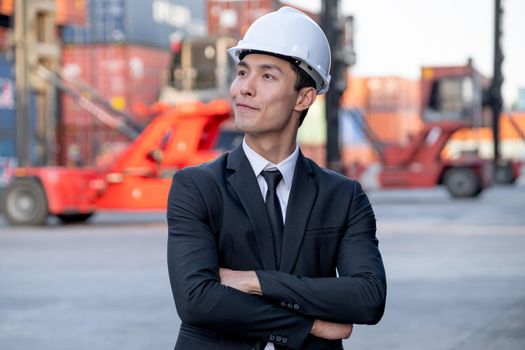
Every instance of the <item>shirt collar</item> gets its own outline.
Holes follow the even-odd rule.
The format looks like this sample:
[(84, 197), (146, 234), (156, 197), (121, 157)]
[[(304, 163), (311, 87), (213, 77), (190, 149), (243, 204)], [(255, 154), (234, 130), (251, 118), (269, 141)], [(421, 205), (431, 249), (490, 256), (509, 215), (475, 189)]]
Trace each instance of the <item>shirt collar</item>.
[(269, 170), (277, 168), (282, 174), (284, 183), (288, 190), (290, 190), (292, 184), (295, 168), (296, 163), (298, 158), (299, 150), (297, 144), (291, 155), (279, 163), (275, 164), (267, 160), (256, 152), (246, 143), (245, 139), (243, 139), (242, 146), (246, 156), (248, 159), (257, 178), (263, 170)]

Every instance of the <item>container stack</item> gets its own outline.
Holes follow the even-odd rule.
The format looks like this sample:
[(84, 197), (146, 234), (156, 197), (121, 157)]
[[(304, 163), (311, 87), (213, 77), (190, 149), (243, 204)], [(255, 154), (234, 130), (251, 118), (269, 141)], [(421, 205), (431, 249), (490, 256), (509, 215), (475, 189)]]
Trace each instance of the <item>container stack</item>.
[[(14, 22), (15, 0), (1, 0), (0, 5), (0, 187), (5, 186), (13, 169), (18, 163), (17, 159), (16, 122), (17, 115), (16, 104), (15, 47)], [(38, 108), (37, 97), (38, 92), (30, 90), (28, 100), (29, 125), (30, 129), (28, 142), (31, 164), (42, 165), (42, 150), (45, 138), (45, 125)], [(70, 1), (66, 0), (56, 0), (55, 24), (58, 26), (83, 23), (85, 19), (84, 4), (83, 0)]]
[[(60, 26), (63, 25), (80, 24), (84, 23), (85, 19), (85, 15), (84, 6), (86, 0), (55, 0), (56, 10), (55, 23)], [(0, 14), (7, 16), (12, 16), (14, 12), (14, 0), (0, 0)]]
[(366, 115), (367, 121), (371, 128), (382, 141), (393, 143), (402, 143), (406, 142), (410, 135), (418, 131), (421, 127), (420, 106), (420, 86), (418, 81), (394, 77), (384, 77), (380, 78), (369, 78), (367, 81), (367, 94)]
[[(98, 93), (115, 109), (127, 113), (143, 124), (147, 124), (150, 120), (138, 114), (139, 106), (150, 105), (158, 100), (160, 89), (171, 59), (170, 47), (171, 38), (203, 35), (206, 31), (205, 20), (205, 0), (150, 0), (146, 1), (126, 0), (86, 0), (86, 23), (81, 26), (64, 26), (61, 32), (63, 46), (62, 69), (63, 76), (68, 80), (82, 82)], [(123, 137), (115, 130), (111, 129), (83, 110), (69, 96), (63, 95), (62, 100), (62, 121), (64, 128), (62, 141), (65, 146), (64, 153), (65, 162), (74, 165), (96, 164), (99, 159), (107, 158), (109, 153), (113, 153), (126, 147), (129, 141)]]
[[(16, 166), (16, 122), (14, 65), (5, 50), (0, 51), (0, 187), (5, 186), (9, 175), (8, 170)], [(12, 32), (10, 28), (1, 27), (0, 30), (5, 33)]]
[[(276, 9), (274, 0), (249, 0), (245, 1), (233, 0), (207, 0), (206, 8), (207, 18), (207, 27), (209, 35), (216, 36), (226, 36), (241, 39), (250, 25), (258, 18)], [(319, 14), (308, 10), (296, 5), (286, 3), (278, 5), (279, 7), (284, 5), (296, 8), (305, 13), (316, 22), (320, 24), (320, 18)]]
[(263, 15), (273, 10), (273, 0), (232, 1), (216, 0), (207, 0), (207, 22), (208, 34), (216, 36), (227, 36), (235, 38), (241, 38), (254, 20)]
[(13, 29), (11, 26), (11, 20), (8, 16), (12, 14), (12, 4), (1, 0), (0, 5), (0, 101), (0, 188), (5, 186), (8, 179), (8, 171), (16, 165), (16, 131), (15, 127), (16, 121), (15, 87), (14, 72), (14, 63), (10, 51), (13, 41)]
[(368, 164), (377, 160), (377, 156), (374, 152), (368, 141), (361, 131), (357, 121), (360, 117), (366, 123), (379, 140), (385, 143), (406, 143), (411, 136), (419, 131), (422, 125), (420, 114), (420, 86), (419, 81), (395, 77), (376, 77), (364, 78), (348, 76), (348, 88), (342, 98), (342, 113), (344, 117), (342, 123), (344, 132), (342, 136), (343, 145), (342, 156), (343, 163), (348, 166), (354, 163)]

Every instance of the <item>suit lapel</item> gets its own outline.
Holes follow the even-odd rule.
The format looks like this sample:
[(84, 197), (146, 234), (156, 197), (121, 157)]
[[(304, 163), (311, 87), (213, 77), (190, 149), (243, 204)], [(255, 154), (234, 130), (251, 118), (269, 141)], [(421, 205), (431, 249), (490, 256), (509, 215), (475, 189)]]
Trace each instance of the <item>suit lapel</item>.
[(286, 221), (284, 229), (282, 246), (280, 271), (288, 273), (292, 273), (302, 243), (307, 223), (314, 203), (317, 195), (317, 186), (313, 178), (313, 170), (304, 156), (300, 152), (296, 165), (293, 182), (287, 207)]
[(227, 161), (227, 169), (232, 173), (227, 179), (243, 206), (248, 216), (255, 234), (256, 243), (260, 254), (260, 260), (265, 270), (276, 270), (276, 263), (272, 237), (269, 222), (266, 213), (266, 208), (255, 175), (251, 166), (242, 149), (242, 145), (238, 145), (229, 155)]

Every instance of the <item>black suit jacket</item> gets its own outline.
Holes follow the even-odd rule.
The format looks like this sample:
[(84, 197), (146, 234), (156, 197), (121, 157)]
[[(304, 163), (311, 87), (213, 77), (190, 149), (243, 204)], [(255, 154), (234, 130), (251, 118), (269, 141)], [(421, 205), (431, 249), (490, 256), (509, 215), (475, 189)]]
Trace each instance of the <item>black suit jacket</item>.
[[(297, 162), (288, 204), (283, 237), (280, 272), (276, 269), (269, 223), (263, 199), (252, 168), (242, 149), (239, 147), (212, 162), (178, 171), (175, 175), (169, 196), (167, 216), (169, 229), (168, 248), (168, 266), (173, 295), (178, 313), (182, 321), (176, 349), (251, 349), (270, 341), (279, 346), (295, 349), (342, 349), (341, 341), (328, 341), (309, 335), (314, 319), (322, 319), (341, 323), (376, 324), (383, 315), (386, 295), (386, 278), (376, 236), (375, 218), (369, 201), (358, 183), (338, 174), (319, 167), (300, 153)], [(220, 284), (219, 266), (238, 270), (255, 270), (259, 278), (263, 296), (249, 295)]]

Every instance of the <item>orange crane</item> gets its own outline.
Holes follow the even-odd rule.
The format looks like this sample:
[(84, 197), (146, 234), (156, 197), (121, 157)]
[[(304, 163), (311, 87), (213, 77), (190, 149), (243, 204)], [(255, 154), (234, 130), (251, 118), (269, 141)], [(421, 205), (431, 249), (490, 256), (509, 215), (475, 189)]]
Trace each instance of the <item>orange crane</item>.
[[(423, 67), (422, 72), (421, 88), (422, 98), (421, 115), (426, 124), (406, 145), (382, 143), (369, 126), (359, 110), (352, 110), (350, 114), (354, 119), (356, 125), (360, 127), (379, 157), (381, 168), (377, 175), (377, 181), (382, 188), (410, 188), (433, 187), (437, 185), (444, 185), (453, 197), (475, 197), (494, 182), (494, 165), (492, 160), (483, 158), (477, 153), (465, 152), (455, 159), (446, 159), (441, 156), (443, 150), (456, 131), (481, 124), (482, 94), (481, 77), (470, 63), (463, 66), (437, 67)], [(516, 179), (519, 175), (523, 163), (506, 159), (504, 167), (500, 166), (495, 176), (504, 176), (509, 183)], [(348, 170), (349, 175), (359, 177), (367, 170), (360, 166)]]
[(194, 38), (180, 43), (173, 55), (173, 60), (169, 67), (168, 84), (163, 87), (160, 102), (146, 109), (155, 116), (147, 126), (141, 125), (131, 116), (116, 110), (94, 91), (78, 81), (71, 81), (41, 65), (34, 71), (37, 75), (66, 93), (81, 107), (102, 123), (118, 131), (132, 142), (109, 166), (75, 168), (58, 166), (26, 167), (15, 168), (12, 178), (4, 192), (2, 205), (7, 223), (14, 225), (44, 225), (50, 215), (55, 215), (63, 222), (84, 222), (99, 210), (165, 210), (172, 176), (179, 169), (214, 159), (221, 152), (214, 149), (218, 140), (220, 125), (231, 116), (231, 107), (224, 97), (228, 82), (228, 60), (225, 49), (233, 44), (232, 38)]
[(195, 102), (174, 107), (161, 104), (157, 105), (158, 114), (111, 166), (107, 168), (30, 167), (16, 168), (12, 180), (5, 190), (3, 201), (4, 215), (8, 223), (14, 225), (40, 225), (45, 223), (49, 215), (56, 215), (62, 222), (76, 222), (85, 221), (98, 210), (165, 210), (172, 175), (179, 169), (213, 159), (219, 154), (213, 148), (218, 133), (219, 125), (230, 116), (230, 105), (224, 100), (216, 100), (208, 103)]

